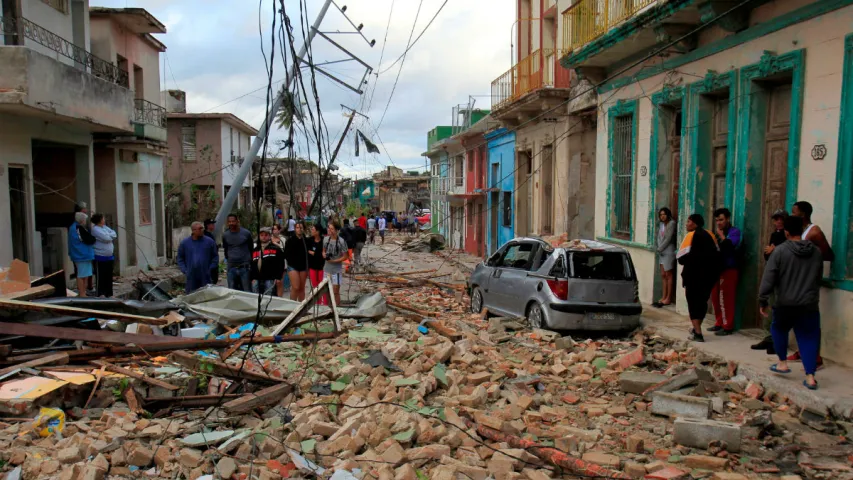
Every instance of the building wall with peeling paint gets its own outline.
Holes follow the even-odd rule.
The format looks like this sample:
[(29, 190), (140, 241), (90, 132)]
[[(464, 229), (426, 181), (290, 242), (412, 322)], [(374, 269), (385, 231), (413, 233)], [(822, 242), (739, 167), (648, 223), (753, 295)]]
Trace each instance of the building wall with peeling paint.
[[(751, 166), (760, 152), (755, 150), (752, 133), (745, 130), (745, 120), (755, 123), (754, 113), (743, 111), (742, 107), (759, 108), (751, 94), (788, 61), (791, 66), (793, 109), (799, 95), (801, 111), (799, 124), (792, 123), (788, 151), (800, 149), (788, 156), (788, 172), (785, 204), (790, 212), (792, 200), (806, 200), (814, 205), (813, 223), (820, 225), (832, 244), (840, 122), (845, 36), (853, 32), (853, 6), (847, 6), (786, 27), (633, 83), (621, 79), (612, 86), (600, 90), (597, 129), (596, 181), (595, 210), (609, 213), (608, 186), (610, 179), (610, 125), (608, 113), (611, 108), (636, 100), (636, 162), (634, 167), (631, 230), (630, 238), (613, 239), (629, 248), (640, 277), (640, 299), (647, 304), (656, 301), (655, 280), (659, 270), (654, 250), (655, 210), (666, 205), (660, 198), (652, 200), (654, 179), (649, 175), (656, 107), (652, 102), (656, 94), (676, 97), (684, 109), (681, 143), (681, 181), (683, 185), (679, 199), (679, 241), (683, 237), (685, 216), (698, 210), (705, 214), (708, 199), (697, 198), (696, 186), (707, 180), (708, 172), (694, 164), (693, 152), (705, 146), (689, 130), (702, 128), (700, 115), (693, 115), (700, 97), (691, 93), (691, 88), (702, 89), (702, 81), (714, 88), (730, 75), (736, 115), (733, 125), (737, 133), (729, 147), (733, 171), (726, 180), (726, 206), (733, 209), (735, 226), (755, 230), (755, 209), (750, 203), (759, 198), (761, 179)], [(853, 358), (848, 353), (853, 347), (853, 293), (842, 288), (822, 287), (821, 294), (823, 340), (822, 355), (837, 362), (853, 366)], [(777, 15), (809, 7), (810, 2), (772, 2), (775, 7), (756, 8), (750, 21), (751, 29), (761, 22), (773, 22)], [(608, 236), (607, 214), (595, 217), (595, 235), (604, 238)], [(679, 281), (676, 312), (687, 316), (686, 302)], [(769, 231), (749, 239), (751, 249), (768, 241)], [(756, 298), (739, 294), (738, 309), (754, 304)], [(722, 39), (711, 32), (699, 40), (700, 47)], [(813, 159), (812, 150), (817, 146), (826, 147), (825, 158)], [(850, 178), (837, 180), (849, 188)], [(645, 69), (642, 65), (632, 70), (632, 75)], [(646, 66), (660, 63), (659, 58), (648, 62)], [(825, 263), (827, 277), (830, 264)]]

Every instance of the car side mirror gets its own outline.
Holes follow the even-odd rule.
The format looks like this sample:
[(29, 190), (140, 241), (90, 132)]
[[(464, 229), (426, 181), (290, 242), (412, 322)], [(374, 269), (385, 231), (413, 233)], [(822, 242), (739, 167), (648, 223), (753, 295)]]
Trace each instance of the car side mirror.
[(495, 265), (497, 261), (497, 255), (492, 255), (494, 256), (489, 257), (486, 262), (486, 266), (492, 267), (495, 266)]

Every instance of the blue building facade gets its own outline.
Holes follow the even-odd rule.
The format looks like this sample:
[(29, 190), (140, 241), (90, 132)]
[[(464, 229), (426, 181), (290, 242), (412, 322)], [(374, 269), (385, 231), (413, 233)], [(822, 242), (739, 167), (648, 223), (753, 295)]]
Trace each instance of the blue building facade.
[(486, 247), (487, 255), (491, 255), (502, 245), (514, 237), (515, 176), (514, 171), (516, 134), (504, 128), (500, 128), (486, 134), (485, 138), (488, 142), (487, 190)]

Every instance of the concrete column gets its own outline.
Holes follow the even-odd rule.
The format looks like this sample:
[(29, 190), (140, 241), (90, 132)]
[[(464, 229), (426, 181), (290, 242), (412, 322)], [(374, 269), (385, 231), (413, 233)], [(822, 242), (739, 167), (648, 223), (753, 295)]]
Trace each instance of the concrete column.
[(95, 183), (95, 174), (93, 148), (90, 137), (90, 142), (88, 146), (75, 147), (76, 196), (75, 201), (85, 201), (88, 205), (89, 213), (96, 211), (94, 181)]

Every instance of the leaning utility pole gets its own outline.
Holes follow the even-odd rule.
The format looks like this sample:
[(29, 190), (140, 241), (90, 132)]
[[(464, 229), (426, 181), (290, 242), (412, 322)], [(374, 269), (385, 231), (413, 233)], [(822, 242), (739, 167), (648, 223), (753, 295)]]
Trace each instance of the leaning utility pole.
[(290, 84), (297, 75), (297, 71), (311, 44), (333, 0), (325, 0), (315, 20), (313, 27), (309, 30), (306, 42), (301, 48), (297, 58), (293, 63), (283, 86), (275, 98), (271, 108), (258, 131), (257, 135), (253, 142), (250, 150), (234, 179), (233, 187), (228, 192), (216, 217), (214, 236), (219, 238), (223, 230), (226, 218), (231, 211), (246, 178), (249, 173), (267, 134), (267, 130), (273, 122), (283, 102), (285, 94), (289, 91)]

